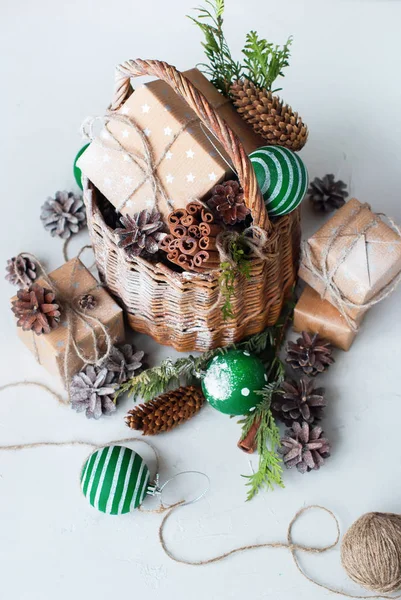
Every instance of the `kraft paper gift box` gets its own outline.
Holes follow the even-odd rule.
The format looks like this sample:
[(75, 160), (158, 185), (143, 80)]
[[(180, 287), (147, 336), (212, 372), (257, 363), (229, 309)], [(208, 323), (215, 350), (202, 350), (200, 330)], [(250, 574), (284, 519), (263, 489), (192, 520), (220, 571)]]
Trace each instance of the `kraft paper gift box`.
[[(48, 275), (55, 287), (56, 299), (60, 305), (61, 319), (58, 327), (47, 334), (37, 335), (30, 331), (24, 331), (17, 326), (18, 336), (37, 358), (38, 362), (65, 384), (64, 371), (64, 359), (68, 344), (68, 333), (66, 309), (66, 301), (72, 306), (76, 306), (79, 299), (82, 295), (90, 293), (96, 299), (96, 306), (91, 310), (83, 311), (87, 316), (87, 323), (71, 314), (72, 333), (81, 353), (86, 357), (92, 357), (94, 353), (94, 344), (89, 322), (93, 327), (100, 350), (105, 349), (105, 338), (101, 327), (89, 317), (94, 317), (104, 325), (113, 343), (120, 343), (124, 341), (125, 334), (124, 330), (123, 311), (86, 268), (79, 259), (74, 258)], [(83, 362), (71, 346), (68, 361), (68, 376), (71, 377), (82, 368)], [(38, 283), (48, 289), (50, 285), (39, 277)]]
[[(143, 209), (158, 208), (165, 221), (170, 210), (185, 207), (190, 200), (204, 197), (213, 186), (225, 179), (231, 171), (229, 158), (211, 132), (203, 126), (188, 105), (168, 84), (161, 80), (156, 80), (137, 88), (116, 113), (111, 113), (109, 122), (81, 156), (78, 165), (84, 174), (116, 208), (120, 213), (133, 215)], [(227, 98), (223, 97), (211, 83), (196, 68), (183, 73), (204, 95), (241, 140), (248, 154), (263, 144), (263, 140), (256, 135), (240, 116)], [(155, 169), (155, 174), (162, 191), (152, 188), (151, 177), (146, 178), (141, 168), (146, 167), (144, 143), (148, 143)], [(141, 157), (135, 163), (128, 153)]]
[[(384, 294), (387, 286), (391, 285), (401, 270), (401, 240), (400, 233), (390, 226), (379, 216), (374, 214), (368, 205), (362, 204), (356, 199), (351, 199), (324, 225), (305, 243), (299, 272), (299, 276), (322, 296), (338, 307), (336, 300), (336, 294), (326, 283), (322, 274), (324, 260), (331, 280), (339, 291), (344, 302), (341, 310), (355, 320), (365, 313), (369, 307), (364, 305)], [(353, 304), (347, 306), (347, 301)]]
[(306, 331), (310, 333), (317, 333), (342, 350), (348, 350), (352, 344), (357, 334), (357, 330), (363, 318), (361, 315), (356, 321), (348, 322), (346, 318), (331, 304), (326, 300), (322, 300), (319, 294), (309, 286), (306, 286), (294, 310), (294, 319), (293, 326), (296, 331)]

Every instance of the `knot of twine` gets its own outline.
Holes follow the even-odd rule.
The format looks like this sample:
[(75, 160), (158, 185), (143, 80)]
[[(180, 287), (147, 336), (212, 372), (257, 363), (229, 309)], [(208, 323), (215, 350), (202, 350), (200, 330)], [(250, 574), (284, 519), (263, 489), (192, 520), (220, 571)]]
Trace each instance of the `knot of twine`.
[[(334, 231), (332, 237), (328, 238), (327, 243), (319, 259), (319, 267), (313, 262), (311, 250), (308, 240), (302, 243), (302, 261), (303, 265), (312, 275), (315, 278), (323, 283), (323, 289), (320, 295), (322, 299), (328, 296), (331, 302), (335, 305), (342, 315), (351, 329), (356, 332), (358, 329), (357, 325), (347, 312), (347, 308), (366, 310), (388, 297), (394, 291), (401, 281), (401, 272), (394, 276), (391, 281), (374, 295), (369, 301), (358, 304), (348, 299), (334, 280), (337, 272), (340, 267), (347, 259), (361, 238), (365, 238), (365, 245), (367, 244), (365, 236), (369, 230), (377, 224), (379, 219), (386, 218), (395, 232), (399, 235), (401, 244), (401, 230), (392, 219), (381, 213), (373, 214), (373, 218), (354, 237), (352, 242), (342, 253), (337, 263), (330, 270), (328, 264), (328, 258), (333, 246), (348, 225), (348, 221), (344, 223)], [(372, 208), (366, 203), (361, 205), (351, 213), (350, 218), (356, 217), (363, 210)], [(369, 260), (366, 253), (366, 263), (367, 271), (369, 272)]]
[(262, 260), (267, 261), (276, 259), (276, 252), (274, 252), (267, 250), (267, 244), (270, 240), (266, 231), (260, 227), (255, 225), (251, 225), (245, 229), (242, 233), (227, 230), (219, 233), (216, 239), (216, 244), (219, 254), (220, 262), (227, 262), (233, 267), (237, 266), (230, 251), (231, 245), (240, 239), (243, 240), (246, 246), (250, 249), (251, 253), (255, 255)]
[[(68, 295), (62, 293), (56, 284), (51, 278), (40, 261), (32, 254), (24, 252), (20, 253), (17, 257), (29, 258), (37, 264), (40, 276), (55, 295), (56, 299), (65, 315), (67, 327), (67, 341), (64, 355), (63, 368), (64, 381), (66, 385), (68, 396), (70, 399), (70, 362), (71, 351), (74, 350), (76, 354), (82, 362), (84, 368), (89, 365), (100, 366), (109, 356), (112, 346), (112, 340), (105, 325), (97, 318), (80, 309), (76, 303), (77, 297), (70, 296), (79, 257), (86, 247), (83, 247), (77, 256), (71, 272), (68, 287), (69, 292)], [(91, 333), (92, 349), (91, 356), (86, 356), (80, 348), (75, 336), (75, 326), (80, 320)], [(35, 355), (36, 360), (40, 363), (40, 359), (34, 331), (32, 332)], [(97, 284), (87, 292), (88, 293), (102, 287), (102, 284)], [(100, 352), (100, 341), (105, 342), (105, 350)], [(99, 327), (100, 333), (95, 329)]]

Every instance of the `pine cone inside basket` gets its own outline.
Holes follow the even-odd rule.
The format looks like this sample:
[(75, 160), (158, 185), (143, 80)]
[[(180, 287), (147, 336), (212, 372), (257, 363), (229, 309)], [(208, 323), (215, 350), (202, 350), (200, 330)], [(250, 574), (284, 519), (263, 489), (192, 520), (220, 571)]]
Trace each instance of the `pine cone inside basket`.
[(244, 220), (250, 211), (246, 206), (244, 200), (244, 193), (238, 182), (234, 180), (229, 180), (219, 184), (218, 184), (212, 189), (210, 198), (207, 202), (208, 206), (228, 225), (233, 225)]
[(303, 474), (312, 470), (317, 470), (324, 464), (324, 460), (330, 456), (330, 445), (327, 439), (323, 437), (323, 431), (319, 426), (311, 427), (305, 422), (300, 423), (295, 422), (290, 429), (285, 432), (285, 436), (281, 440), (281, 447), (279, 450), (283, 457), (283, 462), (287, 468), (291, 468), (295, 465), (299, 472)]
[(230, 93), (234, 104), (242, 118), (252, 126), (255, 132), (265, 139), (271, 145), (282, 145), (294, 151), (301, 150), (307, 141), (308, 130), (298, 113), (294, 113), (291, 107), (270, 92), (263, 88), (258, 88), (250, 81), (244, 79), (233, 82), (230, 89)]
[(159, 243), (163, 238), (165, 234), (162, 232), (163, 224), (160, 213), (156, 210), (149, 211), (145, 209), (133, 216), (127, 215), (120, 217), (120, 221), (123, 227), (115, 229), (115, 234), (118, 239), (118, 246), (126, 251), (129, 256), (137, 257), (146, 252), (149, 254), (155, 254), (159, 248)]
[(299, 382), (288, 380), (282, 383), (282, 387), (281, 394), (277, 394), (272, 404), (272, 410), (275, 416), (282, 421), (288, 426), (292, 426), (293, 422), (298, 421), (305, 421), (308, 423), (312, 423), (322, 418), (323, 409), (326, 405), (323, 388), (314, 388), (314, 381), (302, 376)]
[(35, 334), (39, 335), (48, 333), (57, 326), (60, 321), (61, 314), (53, 292), (44, 288), (35, 282), (28, 289), (22, 289), (17, 292), (17, 299), (12, 302), (12, 310), (17, 318), (17, 326), (22, 328), (25, 331), (34, 331)]
[(329, 212), (342, 207), (345, 203), (345, 199), (348, 195), (346, 184), (342, 180), (335, 181), (334, 174), (327, 174), (321, 179), (316, 177), (311, 183), (308, 192), (310, 201), (316, 211), (323, 212)]
[(312, 377), (323, 371), (335, 362), (332, 356), (332, 348), (329, 342), (321, 337), (317, 334), (312, 335), (305, 331), (303, 331), (300, 338), (295, 342), (289, 341), (287, 347), (287, 355), (286, 362), (290, 364), (295, 370), (300, 370)]
[(152, 435), (171, 430), (175, 427), (188, 420), (196, 414), (204, 404), (205, 399), (200, 389), (193, 386), (179, 388), (161, 395), (148, 403), (139, 405), (129, 411), (125, 419), (127, 426), (136, 430), (142, 430), (144, 435)]
[(8, 260), (6, 268), (6, 279), (11, 283), (19, 287), (28, 287), (35, 280), (37, 276), (36, 263), (29, 258), (19, 255)]
[(64, 239), (69, 238), (72, 234), (76, 233), (86, 225), (86, 212), (84, 203), (82, 197), (71, 192), (61, 191), (57, 191), (54, 198), (48, 198), (44, 205), (42, 206), (41, 219), (46, 230), (48, 230), (53, 237), (58, 236)]

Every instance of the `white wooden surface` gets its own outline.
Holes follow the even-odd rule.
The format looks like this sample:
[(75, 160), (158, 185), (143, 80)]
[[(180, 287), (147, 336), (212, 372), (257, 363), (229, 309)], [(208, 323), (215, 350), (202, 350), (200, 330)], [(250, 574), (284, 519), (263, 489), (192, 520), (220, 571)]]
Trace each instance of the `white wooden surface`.
[[(185, 17), (193, 3), (188, 0), (161, 1), (91, 0), (49, 1), (3, 0), (0, 26), (2, 191), (1, 195), (2, 233), (0, 240), (0, 264), (21, 250), (35, 252), (52, 269), (62, 264), (61, 244), (43, 232), (38, 210), (49, 193), (73, 186), (71, 163), (80, 145), (79, 126), (85, 115), (101, 113), (110, 101), (114, 66), (127, 58), (162, 58), (185, 70), (201, 60), (200, 35)], [(153, 440), (162, 455), (162, 479), (186, 469), (200, 469), (209, 475), (213, 484), (207, 499), (176, 514), (168, 528), (171, 544), (180, 555), (193, 559), (204, 558), (239, 544), (284, 538), (288, 521), (302, 505), (321, 503), (337, 512), (343, 528), (368, 509), (400, 512), (401, 487), (397, 422), (399, 407), (400, 291), (370, 313), (350, 354), (337, 353), (336, 364), (323, 379), (330, 402), (324, 426), (333, 443), (333, 456), (322, 471), (302, 476), (295, 472), (285, 473), (286, 490), (261, 495), (246, 504), (243, 475), (250, 472), (249, 457), (235, 448), (240, 428), (231, 420), (207, 407), (188, 425)], [(36, 449), (0, 456), (0, 561), (1, 597), (7, 600), (59, 600), (131, 597), (204, 600), (254, 598), (317, 600), (328, 595), (299, 577), (287, 551), (267, 551), (244, 554), (205, 568), (179, 566), (166, 558), (158, 543), (159, 516), (138, 513), (115, 519), (95, 512), (81, 496), (77, 480), (86, 449)], [(288, 0), (284, 2), (227, 0), (227, 35), (234, 49), (239, 50), (246, 31), (252, 28), (280, 43), (294, 34), (293, 57), (285, 78), (283, 95), (302, 115), (310, 128), (310, 140), (302, 155), (312, 176), (333, 172), (348, 183), (353, 194), (401, 222), (399, 171), (401, 86), (399, 72), (401, 4), (396, 1)], [(40, 391), (20, 389), (3, 393), (0, 399), (0, 443), (80, 439), (105, 442), (128, 435), (122, 418), (130, 403), (126, 401), (115, 416), (96, 423), (59, 406)], [(1, 383), (29, 378), (58, 386), (17, 340), (8, 306), (13, 288), (2, 280), (0, 298), (1, 332)], [(301, 558), (307, 570), (322, 581), (356, 591), (340, 568), (338, 550), (329, 555)], [(326, 543), (335, 534), (331, 523), (317, 515), (306, 519), (297, 528), (297, 540), (307, 543)], [(173, 353), (142, 337), (134, 336), (136, 344), (150, 352), (152, 364)], [(321, 221), (304, 208), (304, 235), (314, 232)], [(75, 249), (85, 242), (84, 234), (75, 241)]]

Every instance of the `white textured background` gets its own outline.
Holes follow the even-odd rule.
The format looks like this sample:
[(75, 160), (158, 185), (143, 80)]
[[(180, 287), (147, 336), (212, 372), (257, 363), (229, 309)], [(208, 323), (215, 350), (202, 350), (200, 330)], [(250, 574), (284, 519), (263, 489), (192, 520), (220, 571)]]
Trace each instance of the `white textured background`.
[[(81, 143), (77, 129), (85, 116), (102, 112), (111, 98), (114, 65), (129, 58), (162, 58), (185, 70), (201, 60), (200, 34), (184, 15), (191, 10), (192, 0), (159, 1), (112, 0), (2, 0), (0, 25), (2, 190), (0, 196), (1, 208), (0, 265), (20, 250), (35, 252), (52, 269), (62, 264), (61, 243), (47, 236), (38, 218), (41, 204), (54, 190), (73, 187), (71, 163)], [(207, 500), (180, 511), (167, 530), (174, 549), (188, 558), (201, 559), (240, 544), (284, 538), (287, 523), (295, 511), (305, 504), (322, 503), (335, 510), (344, 528), (368, 509), (400, 512), (401, 482), (397, 424), (399, 412), (400, 301), (401, 291), (370, 313), (350, 354), (337, 353), (337, 363), (323, 379), (330, 401), (325, 427), (333, 443), (333, 456), (322, 471), (302, 476), (295, 472), (285, 473), (286, 490), (260, 495), (251, 503), (246, 503), (243, 475), (249, 473), (248, 457), (235, 448), (240, 429), (233, 420), (207, 408), (189, 424), (154, 441), (163, 456), (162, 475), (164, 479), (185, 468), (207, 471), (213, 483)], [(179, 566), (166, 559), (156, 539), (160, 516), (137, 513), (116, 519), (95, 512), (80, 495), (77, 479), (86, 449), (43, 449), (0, 455), (0, 595), (4, 600), (103, 599), (123, 597), (183, 599), (232, 599), (317, 600), (329, 595), (300, 578), (286, 551), (262, 551), (232, 558), (223, 563), (201, 568)], [(226, 32), (234, 50), (240, 50), (246, 30), (257, 28), (261, 34), (283, 44), (289, 34), (294, 34), (293, 56), (283, 84), (283, 97), (300, 112), (310, 128), (310, 140), (302, 154), (312, 177), (332, 171), (349, 183), (352, 194), (401, 221), (399, 166), (401, 151), (400, 120), (401, 83), (399, 70), (401, 2), (388, 1), (229, 0), (226, 12)], [(0, 399), (0, 444), (45, 440), (87, 439), (106, 442), (128, 434), (122, 419), (128, 402), (113, 418), (90, 422), (33, 389), (3, 393)], [(30, 378), (57, 386), (18, 340), (8, 306), (13, 288), (1, 280), (1, 382)], [(302, 563), (320, 580), (356, 591), (339, 567), (339, 551), (328, 556), (302, 558)], [(297, 539), (304, 543), (323, 543), (333, 538), (332, 524), (317, 517), (305, 519), (297, 528)], [(168, 349), (157, 349), (149, 339), (137, 338), (136, 344), (152, 352), (152, 363), (171, 353)], [(305, 206), (304, 234), (315, 230), (321, 222)], [(75, 242), (78, 249), (85, 236)]]

